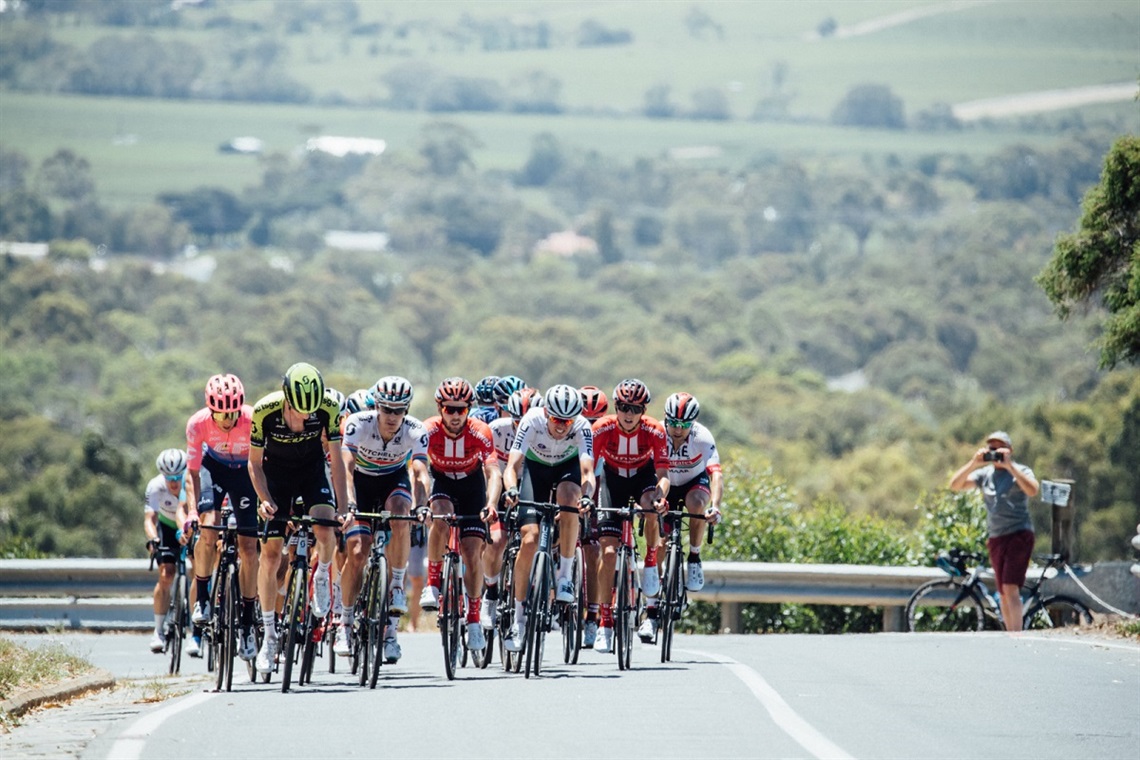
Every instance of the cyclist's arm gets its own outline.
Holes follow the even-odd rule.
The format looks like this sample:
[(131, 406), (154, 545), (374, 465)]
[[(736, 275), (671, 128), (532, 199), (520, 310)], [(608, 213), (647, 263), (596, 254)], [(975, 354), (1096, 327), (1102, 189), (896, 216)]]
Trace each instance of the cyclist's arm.
[(249, 474), (252, 485), (258, 497), (259, 506), (265, 505), (269, 515), (275, 514), (278, 508), (270, 494), (263, 464), (264, 449), (260, 447), (251, 447), (249, 454)]
[(157, 524), (158, 515), (154, 510), (147, 509), (144, 514), (144, 532), (148, 541), (157, 541), (159, 536)]
[(597, 488), (594, 460), (589, 456), (583, 456), (579, 458), (580, 464), (582, 497), (593, 499)]
[[(342, 514), (347, 510), (348, 498), (346, 484), (346, 472), (344, 468), (331, 468), (332, 483), (337, 505), (337, 511)], [(340, 438), (327, 441), (331, 461), (342, 461)]]
[(497, 462), (497, 458), (493, 457), (483, 460), (483, 469), (486, 482), (486, 510), (492, 514), (496, 513), (499, 502), (503, 489), (503, 480)]
[(657, 483), (653, 498), (654, 505), (667, 499), (670, 487), (667, 465), (655, 465), (655, 476), (657, 479)]
[(192, 515), (195, 520), (197, 517), (197, 505), (200, 500), (201, 487), (200, 468), (196, 468), (187, 470), (188, 477), (185, 478), (186, 501), (186, 509), (188, 516)]
[[(342, 469), (345, 482), (346, 501), (343, 502), (343, 509), (337, 509), (342, 513), (346, 510), (348, 505), (357, 503), (353, 474), (355, 469), (355, 454), (347, 447), (342, 446), (340, 451), (339, 468)], [(337, 469), (336, 465), (329, 470)]]
[(412, 482), (413, 507), (426, 505), (431, 486), (430, 474), (427, 465), (426, 458), (413, 456), (410, 463)]
[(504, 492), (513, 489), (518, 489), (521, 475), (522, 466), (524, 459), (524, 455), (521, 449), (512, 449), (508, 457), (506, 466), (502, 474), (502, 487)]
[(710, 502), (709, 507), (719, 511), (723, 494), (723, 475), (719, 466), (710, 469), (709, 473), (710, 477)]

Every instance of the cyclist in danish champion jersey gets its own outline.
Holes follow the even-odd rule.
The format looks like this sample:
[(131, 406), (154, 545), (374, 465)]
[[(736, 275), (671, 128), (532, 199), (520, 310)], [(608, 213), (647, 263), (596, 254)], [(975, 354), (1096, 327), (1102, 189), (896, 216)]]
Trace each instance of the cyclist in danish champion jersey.
[(474, 386), (475, 400), (475, 406), (470, 410), (469, 418), (482, 421), (489, 425), (501, 416), (500, 407), (496, 400), (494, 390), (495, 384), (502, 378), (491, 375), (483, 378)]
[(180, 449), (165, 449), (157, 456), (156, 464), (159, 474), (148, 482), (145, 491), (144, 516), (144, 531), (147, 538), (147, 548), (159, 563), (159, 576), (153, 591), (154, 634), (149, 646), (152, 652), (161, 653), (165, 649), (164, 624), (169, 606), (176, 564), (180, 557), (179, 543), (185, 544), (188, 537), (180, 528), (186, 521), (184, 479), (186, 468), (186, 454)]
[[(480, 621), (483, 574), (483, 549), (487, 535), (485, 523), (497, 521), (497, 506), (501, 492), (501, 477), (491, 431), (487, 424), (468, 417), (474, 393), (468, 381), (458, 376), (441, 381), (435, 395), (439, 415), (425, 421), (428, 438), (428, 457), (433, 480), (430, 501), (433, 514), (452, 513), (465, 519), (460, 524), (461, 554), (464, 565), (464, 584), (467, 597), (467, 647), (478, 652), (487, 646)], [(428, 578), (420, 601), (424, 610), (437, 610), (442, 577), (442, 560), (451, 529), (445, 522), (433, 522), (428, 537)]]
[[(388, 376), (379, 379), (371, 391), (372, 406), (349, 416), (345, 422), (341, 453), (345, 470), (349, 513), (343, 524), (347, 557), (342, 576), (342, 613), (334, 650), (339, 655), (348, 656), (352, 650), (350, 638), (354, 620), (354, 607), (363, 583), (364, 572), (373, 544), (372, 528), (368, 521), (356, 522), (353, 516), (357, 509), (364, 512), (389, 511), (396, 515), (408, 516), (413, 505), (426, 505), (430, 482), (427, 466), (427, 432), (419, 420), (406, 414), (414, 395), (411, 383), (403, 377)], [(393, 663), (401, 657), (396, 631), (400, 616), (409, 610), (405, 584), (410, 551), (410, 527), (407, 521), (395, 521), (391, 524), (391, 539), (384, 548), (391, 572), (390, 609), (392, 614), (384, 643), (385, 659)]]
[[(489, 526), (490, 542), (483, 551), (484, 598), (481, 608), (481, 622), (484, 629), (492, 629), (497, 623), (497, 603), (499, 596), (498, 584), (508, 537), (500, 520)], [(523, 388), (511, 394), (504, 408), (508, 415), (495, 420), (490, 425), (500, 470), (504, 470), (520, 419), (532, 406), (541, 406), (542, 397), (535, 388)]]
[[(250, 476), (259, 500), (259, 515), (267, 522), (258, 575), (258, 588), (265, 628), (265, 638), (256, 659), (257, 670), (264, 674), (272, 671), (277, 645), (274, 615), (278, 592), (277, 571), (281, 561), (288, 518), (302, 510), (314, 518), (332, 520), (337, 517), (337, 506), (347, 514), (344, 467), (332, 468), (332, 490), (325, 473), (325, 443), (333, 462), (341, 461), (339, 420), (340, 406), (326, 391), (321, 373), (309, 363), (296, 363), (283, 375), (282, 390), (266, 395), (254, 405), (251, 428), (249, 464)], [(337, 545), (333, 527), (314, 525), (313, 530), (316, 540), (318, 563), (313, 579), (313, 612), (318, 618), (326, 616), (331, 605), (330, 565)]]
[[(209, 378), (205, 390), (205, 406), (189, 418), (186, 428), (188, 459), (187, 500), (189, 521), (198, 520), (202, 525), (217, 526), (223, 502), (228, 495), (238, 527), (239, 584), (242, 597), (239, 616), (239, 656), (248, 661), (256, 655), (254, 620), (258, 568), (256, 495), (248, 471), (252, 407), (246, 404), (243, 383), (233, 374), (219, 374)], [(216, 541), (201, 541), (195, 546), (194, 569), (197, 601), (191, 616), (196, 626), (205, 623), (210, 616), (208, 586), (217, 558)], [(212, 485), (207, 489), (203, 489), (201, 471), (204, 467)]]
[[(587, 535), (583, 536), (581, 541), (583, 552), (584, 569), (583, 576), (587, 591), (587, 605), (582, 646), (586, 648), (593, 648), (596, 642), (600, 612), (598, 576), (601, 556), (597, 522), (598, 512), (594, 510), (587, 519)], [(609, 402), (606, 393), (596, 386), (588, 385), (579, 388), (583, 401), (582, 416), (592, 425), (609, 412)], [(604, 485), (604, 474), (602, 465), (599, 461), (595, 466), (595, 475), (597, 479), (598, 506), (604, 506), (606, 491)]]
[(704, 582), (700, 553), (706, 531), (706, 525), (716, 525), (721, 519), (720, 507), (723, 495), (723, 477), (719, 456), (712, 433), (696, 420), (701, 410), (696, 397), (682, 391), (668, 397), (665, 404), (665, 428), (668, 439), (667, 449), (668, 473), (671, 494), (684, 499), (686, 510), (692, 514), (704, 514), (705, 520), (690, 520), (686, 586), (689, 591), (698, 591), (703, 588)]
[[(553, 502), (564, 507), (575, 507), (577, 513), (559, 512), (557, 517), (560, 561), (556, 583), (556, 601), (574, 602), (576, 591), (571, 575), (579, 532), (579, 515), (590, 511), (595, 484), (591, 428), (580, 415), (583, 407), (581, 395), (575, 387), (556, 384), (545, 393), (543, 406), (528, 412), (520, 422), (503, 475), (507, 506), (515, 506), (520, 498), (530, 501), (547, 501), (553, 493)], [(528, 590), (530, 574), (538, 544), (540, 514), (534, 508), (522, 508), (519, 515), (521, 543), (515, 564), (515, 619), (503, 643), (509, 651), (520, 652), (523, 645), (521, 632), (525, 627), (524, 601)]]

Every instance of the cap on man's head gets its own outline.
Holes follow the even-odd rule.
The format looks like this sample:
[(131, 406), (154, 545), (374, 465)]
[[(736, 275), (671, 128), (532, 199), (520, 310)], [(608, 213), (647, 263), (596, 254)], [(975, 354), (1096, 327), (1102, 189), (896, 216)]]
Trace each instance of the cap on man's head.
[(986, 436), (986, 442), (994, 440), (999, 441), (1004, 444), (1005, 447), (1013, 450), (1012, 441), (1008, 433), (998, 430)]

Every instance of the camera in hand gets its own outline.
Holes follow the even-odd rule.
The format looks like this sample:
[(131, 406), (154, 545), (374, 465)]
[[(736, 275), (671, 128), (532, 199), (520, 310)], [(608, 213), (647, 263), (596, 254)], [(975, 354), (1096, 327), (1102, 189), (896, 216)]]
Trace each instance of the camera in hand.
[(983, 455), (983, 461), (1004, 461), (1004, 453), (1000, 451), (988, 450)]

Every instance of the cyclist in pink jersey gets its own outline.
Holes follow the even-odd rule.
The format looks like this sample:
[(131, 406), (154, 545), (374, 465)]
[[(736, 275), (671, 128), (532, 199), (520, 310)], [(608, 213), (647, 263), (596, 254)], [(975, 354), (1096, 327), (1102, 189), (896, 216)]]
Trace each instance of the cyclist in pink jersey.
[[(228, 496), (238, 525), (239, 581), (242, 597), (240, 612), (239, 657), (248, 661), (256, 656), (256, 641), (253, 629), (258, 567), (256, 495), (251, 482), (248, 468), (252, 407), (244, 403), (244, 388), (239, 378), (231, 374), (219, 374), (209, 378), (205, 391), (206, 406), (190, 417), (186, 430), (189, 477), (186, 482), (188, 523), (197, 521), (204, 525), (217, 525), (224, 500)], [(194, 558), (194, 571), (197, 590), (192, 620), (199, 625), (207, 621), (210, 615), (208, 586), (217, 557), (215, 541), (199, 541)], [(203, 492), (201, 474), (203, 467), (209, 473), (212, 486)]]

